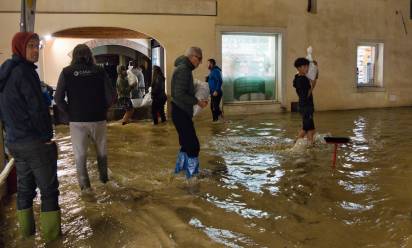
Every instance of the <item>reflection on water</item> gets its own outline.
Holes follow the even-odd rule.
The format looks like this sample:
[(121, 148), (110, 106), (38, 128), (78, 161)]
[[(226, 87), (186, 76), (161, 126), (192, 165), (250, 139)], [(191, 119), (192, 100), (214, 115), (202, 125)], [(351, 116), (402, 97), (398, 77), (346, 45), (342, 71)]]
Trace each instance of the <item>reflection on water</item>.
[[(245, 218), (268, 218), (269, 214), (266, 212), (258, 210), (246, 208), (247, 204), (242, 202), (237, 201), (230, 198), (229, 198), (225, 200), (220, 200), (216, 197), (215, 197), (208, 194), (205, 196), (207, 197), (207, 201), (212, 203), (216, 206), (223, 209), (227, 210), (229, 212), (234, 212), (244, 217)], [(240, 197), (241, 196), (235, 195), (236, 197)]]
[[(115, 123), (109, 124), (109, 157), (111, 181), (106, 185), (99, 183), (94, 158), (94, 150), (90, 151), (89, 168), (94, 192), (90, 194), (81, 194), (78, 187), (68, 128), (59, 127), (56, 133), (60, 151), (58, 164), (64, 237), (52, 246), (59, 247), (407, 247), (412, 244), (412, 224), (411, 220), (412, 200), (411, 135), (408, 131), (411, 123), (412, 108), (316, 113), (316, 120), (319, 132), (351, 137), (352, 143), (343, 146), (339, 149), (337, 169), (331, 169), (332, 147), (324, 144), (299, 152), (289, 152), (301, 118), (296, 114), (266, 115), (232, 118), (226, 123), (212, 124), (207, 120), (197, 121), (198, 133), (202, 144), (201, 161), (202, 172), (200, 178), (188, 183), (183, 176), (173, 177), (172, 172), (178, 146), (174, 127), (169, 123), (155, 128), (147, 121), (124, 126)], [(45, 247), (39, 235), (32, 239), (23, 241), (18, 238), (15, 214), (15, 197), (3, 207), (0, 217), (0, 247)]]
[(243, 246), (240, 245), (244, 245), (248, 246), (253, 245), (253, 241), (252, 241), (244, 236), (244, 235), (232, 232), (228, 230), (224, 230), (218, 229), (211, 227), (205, 227), (198, 219), (194, 218), (192, 218), (189, 223), (191, 225), (195, 227), (204, 231), (210, 238), (218, 243), (225, 245), (227, 247), (238, 248)]

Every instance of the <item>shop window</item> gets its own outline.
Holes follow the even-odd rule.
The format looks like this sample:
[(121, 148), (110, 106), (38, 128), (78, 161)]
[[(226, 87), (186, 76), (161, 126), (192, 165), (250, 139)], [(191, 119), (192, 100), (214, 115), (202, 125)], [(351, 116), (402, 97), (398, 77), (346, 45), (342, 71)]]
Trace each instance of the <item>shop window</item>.
[(357, 87), (383, 87), (383, 50), (384, 46), (383, 43), (362, 43), (357, 46)]
[(152, 61), (153, 65), (159, 66), (160, 68), (161, 64), (161, 49), (160, 47), (156, 47), (152, 49)]
[(239, 33), (222, 33), (222, 64), (224, 100), (226, 102), (271, 101), (278, 100), (277, 86), (279, 79), (279, 75), (280, 47), (280, 34)]

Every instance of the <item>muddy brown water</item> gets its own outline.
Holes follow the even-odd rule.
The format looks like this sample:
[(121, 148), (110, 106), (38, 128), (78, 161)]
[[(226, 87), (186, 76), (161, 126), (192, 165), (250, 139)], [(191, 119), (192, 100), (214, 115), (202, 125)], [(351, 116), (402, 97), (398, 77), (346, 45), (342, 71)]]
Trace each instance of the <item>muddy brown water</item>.
[[(188, 183), (183, 176), (174, 177), (172, 173), (178, 148), (175, 130), (171, 123), (154, 127), (148, 122), (139, 122), (124, 126), (114, 123), (109, 124), (108, 133), (109, 161), (111, 180), (106, 186), (99, 183), (92, 148), (90, 152), (89, 168), (94, 194), (82, 195), (78, 187), (70, 140), (67, 127), (57, 127), (56, 138), (60, 149), (58, 165), (58, 174), (60, 182), (63, 237), (54, 244), (46, 246), (38, 235), (28, 240), (19, 239), (15, 215), (15, 196), (2, 206), (0, 229), (0, 246), (7, 247), (246, 247), (408, 247), (412, 233), (412, 163), (412, 108), (399, 108), (392, 109), (325, 112), (315, 114), (318, 132), (351, 137), (353, 142), (340, 148), (336, 170), (331, 168), (332, 146), (322, 145), (297, 153), (290, 152), (294, 136), (300, 124), (300, 117), (295, 114), (263, 115), (227, 118), (227, 123), (211, 124), (210, 120), (198, 120), (196, 124), (202, 147), (200, 160), (202, 172), (198, 179)], [(40, 200), (36, 198), (36, 210), (38, 214)]]

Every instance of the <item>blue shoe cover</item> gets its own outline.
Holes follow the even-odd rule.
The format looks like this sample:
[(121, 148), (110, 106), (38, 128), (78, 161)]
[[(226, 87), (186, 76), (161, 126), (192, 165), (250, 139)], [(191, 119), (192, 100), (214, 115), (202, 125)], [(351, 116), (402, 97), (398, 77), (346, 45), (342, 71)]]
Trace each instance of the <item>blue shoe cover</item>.
[(175, 172), (175, 174), (177, 174), (182, 171), (185, 170), (186, 170), (187, 164), (187, 160), (188, 158), (187, 153), (183, 152), (179, 152), (176, 163)]
[(187, 179), (189, 179), (193, 177), (193, 176), (198, 174), (199, 172), (199, 161), (198, 157), (191, 158), (189, 157), (188, 156), (187, 161), (186, 175)]

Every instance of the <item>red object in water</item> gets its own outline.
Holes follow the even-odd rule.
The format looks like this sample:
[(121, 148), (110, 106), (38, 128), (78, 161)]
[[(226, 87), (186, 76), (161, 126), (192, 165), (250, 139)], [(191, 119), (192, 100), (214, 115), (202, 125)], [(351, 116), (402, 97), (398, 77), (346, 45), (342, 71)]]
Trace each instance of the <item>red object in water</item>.
[(15, 193), (17, 193), (17, 178), (16, 167), (13, 167), (13, 168), (7, 178), (7, 190), (9, 195), (11, 195)]
[(337, 166), (336, 165), (337, 155), (338, 144), (335, 143), (334, 146), (333, 161), (333, 167)]
[(350, 142), (350, 138), (344, 137), (326, 137), (324, 138), (326, 142), (326, 143), (335, 145), (334, 146), (334, 151), (332, 159), (333, 161), (333, 167), (337, 166), (336, 165), (337, 155), (338, 146), (342, 144), (346, 144)]

